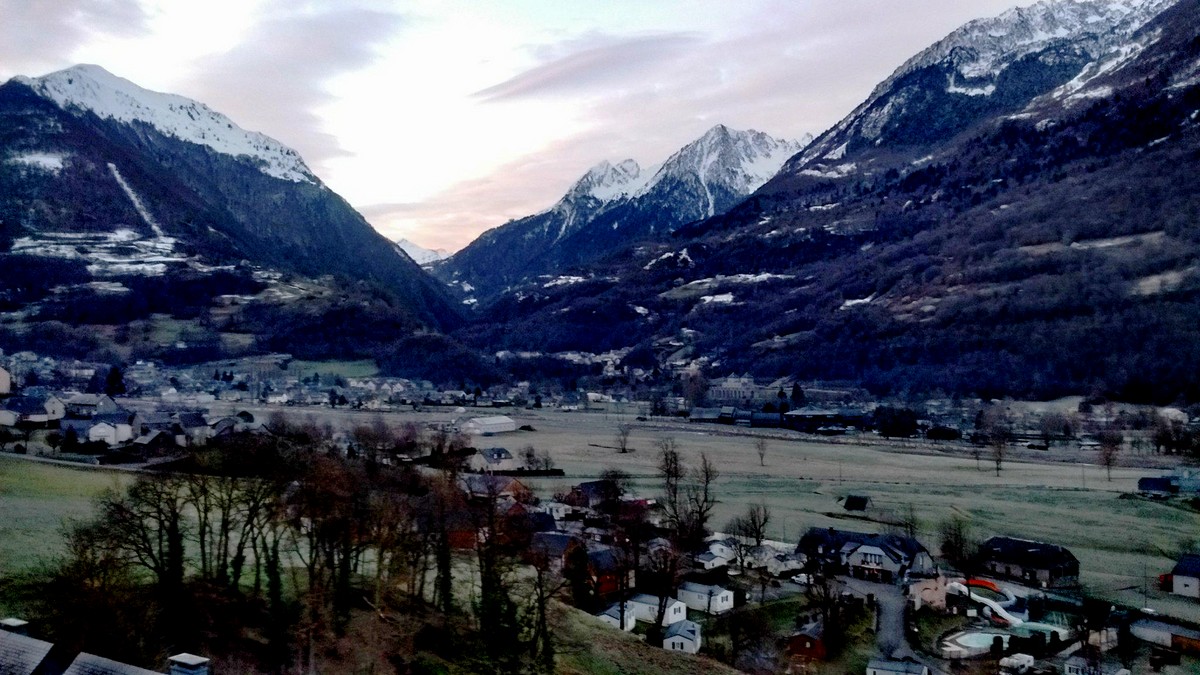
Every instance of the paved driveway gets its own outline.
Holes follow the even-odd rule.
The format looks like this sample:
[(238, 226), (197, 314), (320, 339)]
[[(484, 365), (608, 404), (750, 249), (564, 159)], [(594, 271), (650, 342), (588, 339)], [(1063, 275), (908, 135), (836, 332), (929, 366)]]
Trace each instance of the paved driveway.
[(861, 596), (874, 595), (879, 607), (878, 613), (877, 648), (881, 656), (897, 659), (908, 657), (916, 658), (916, 654), (911, 650), (905, 637), (904, 613), (906, 602), (900, 587), (890, 584), (877, 583), (850, 578), (843, 578), (844, 586), (853, 593)]

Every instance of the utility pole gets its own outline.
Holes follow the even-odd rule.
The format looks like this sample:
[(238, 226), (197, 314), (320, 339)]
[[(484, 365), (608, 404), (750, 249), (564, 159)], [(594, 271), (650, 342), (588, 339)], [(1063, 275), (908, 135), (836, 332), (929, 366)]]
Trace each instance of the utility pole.
[(1143, 563), (1142, 586), (1143, 602), (1142, 604), (1143, 608), (1148, 606), (1148, 584), (1147, 567), (1145, 563)]

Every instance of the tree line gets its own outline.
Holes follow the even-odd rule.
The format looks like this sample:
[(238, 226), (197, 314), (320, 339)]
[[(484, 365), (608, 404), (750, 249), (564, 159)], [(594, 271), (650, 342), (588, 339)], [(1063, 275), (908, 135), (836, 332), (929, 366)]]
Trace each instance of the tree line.
[[(385, 667), (402, 672), (426, 672), (454, 662), (474, 672), (548, 672), (554, 655), (546, 609), (558, 583), (546, 561), (533, 560), (533, 578), (517, 574), (520, 552), (528, 548), (528, 532), (510, 514), (494, 480), (465, 496), (455, 461), (423, 473), (407, 466), (389, 466), (374, 448), (393, 445), (404, 433), (386, 438), (379, 428), (363, 427), (352, 434), (362, 451), (348, 458), (334, 446), (327, 428), (275, 419), (271, 435), (242, 435), (220, 442), (160, 474), (139, 476), (128, 488), (107, 490), (97, 500), (93, 517), (65, 526), (66, 550), (37, 583), (31, 605), (50, 640), (135, 664), (157, 665), (168, 652), (191, 651), (217, 656), (219, 665), (246, 672), (279, 673)], [(415, 440), (445, 454), (455, 439), (435, 435)]]

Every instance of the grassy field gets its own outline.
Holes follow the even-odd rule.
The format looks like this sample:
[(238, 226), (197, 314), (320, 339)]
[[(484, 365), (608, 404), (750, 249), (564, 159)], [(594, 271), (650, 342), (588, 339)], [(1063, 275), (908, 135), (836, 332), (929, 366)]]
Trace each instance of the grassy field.
[(310, 361), (296, 360), (289, 363), (288, 372), (293, 375), (302, 378), (310, 376), (315, 372), (323, 378), (337, 376), (348, 378), (374, 377), (379, 371), (375, 361), (368, 359), (351, 361)]
[(131, 480), (128, 474), (90, 468), (75, 468), (36, 462), (0, 454), (0, 578), (26, 571), (61, 551), (60, 528), (69, 519), (86, 517), (91, 514), (93, 497), (106, 488), (119, 486)]
[(1154, 469), (1115, 467), (1110, 482), (1104, 467), (1084, 463), (1007, 461), (998, 477), (990, 461), (976, 461), (965, 448), (894, 448), (803, 440), (770, 439), (764, 467), (760, 465), (750, 435), (729, 435), (719, 428), (694, 426), (656, 428), (650, 425), (635, 426), (630, 442), (637, 451), (624, 455), (596, 445), (615, 445), (611, 438), (620, 419), (605, 415), (548, 412), (526, 421), (539, 430), (494, 440), (517, 448), (527, 444), (549, 451), (568, 479), (533, 481), (543, 494), (551, 494), (576, 481), (598, 477), (603, 468), (616, 466), (633, 475), (636, 492), (649, 498), (657, 494), (655, 441), (668, 435), (674, 438), (685, 459), (694, 464), (702, 451), (716, 461), (722, 473), (713, 525), (718, 529), (752, 502), (768, 504), (774, 514), (769, 528), (772, 538), (792, 542), (811, 526), (879, 531), (884, 524), (847, 518), (837, 499), (853, 493), (871, 495), (875, 519), (911, 507), (921, 522), (918, 536), (936, 553), (939, 523), (955, 513), (969, 519), (978, 536), (1005, 535), (1045, 540), (1068, 546), (1080, 560), (1084, 585), (1094, 594), (1129, 605), (1152, 607), (1194, 620), (1200, 620), (1200, 605), (1153, 589), (1157, 575), (1170, 571), (1181, 548), (1200, 536), (1200, 514), (1173, 505), (1121, 497), (1135, 490), (1137, 477), (1157, 473)]
[[(1138, 477), (1157, 474), (1159, 469), (1115, 466), (1109, 481), (1105, 468), (1092, 462), (1094, 453), (1063, 449), (1048, 453), (1013, 448), (998, 477), (987, 455), (977, 460), (964, 445), (933, 446), (888, 441), (874, 437), (828, 441), (777, 431), (740, 430), (712, 425), (637, 421), (629, 414), (510, 410), (504, 412), (537, 430), (497, 436), (481, 442), (514, 450), (529, 445), (548, 451), (566, 478), (526, 480), (543, 498), (568, 489), (572, 483), (597, 478), (606, 467), (618, 467), (632, 475), (635, 493), (647, 497), (656, 496), (656, 441), (670, 435), (687, 463), (696, 464), (702, 451), (715, 461), (721, 472), (713, 526), (719, 529), (751, 503), (764, 503), (772, 509), (770, 538), (794, 542), (809, 526), (881, 531), (882, 523), (847, 518), (837, 498), (852, 494), (870, 495), (874, 508), (870, 515), (878, 520), (910, 506), (920, 521), (919, 538), (936, 554), (939, 524), (955, 513), (969, 519), (977, 536), (1005, 535), (1040, 539), (1068, 546), (1081, 561), (1083, 583), (1096, 595), (1131, 606), (1148, 606), (1200, 622), (1200, 605), (1153, 589), (1157, 575), (1170, 571), (1180, 550), (1200, 537), (1200, 513), (1172, 505), (1122, 497), (1135, 490)], [(380, 416), (376, 413), (313, 409), (287, 412), (348, 428)], [(450, 408), (418, 413), (389, 413), (383, 417), (390, 422), (448, 422), (457, 417)], [(618, 424), (633, 424), (628, 455), (612, 449)], [(1120, 463), (1170, 464), (1171, 458), (1123, 456)], [(765, 465), (761, 465), (753, 444), (758, 435), (769, 437)]]

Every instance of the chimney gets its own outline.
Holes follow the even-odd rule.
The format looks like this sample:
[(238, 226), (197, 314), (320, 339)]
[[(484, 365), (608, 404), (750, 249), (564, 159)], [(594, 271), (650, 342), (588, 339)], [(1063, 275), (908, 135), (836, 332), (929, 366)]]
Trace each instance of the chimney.
[(169, 675), (209, 675), (209, 659), (185, 652), (169, 657)]
[(0, 630), (22, 635), (28, 635), (27, 630), (28, 622), (14, 617), (0, 619)]

